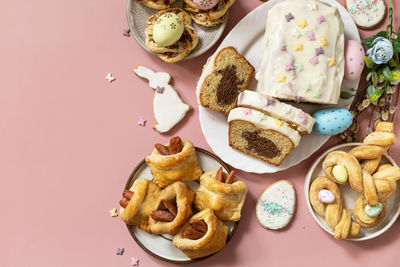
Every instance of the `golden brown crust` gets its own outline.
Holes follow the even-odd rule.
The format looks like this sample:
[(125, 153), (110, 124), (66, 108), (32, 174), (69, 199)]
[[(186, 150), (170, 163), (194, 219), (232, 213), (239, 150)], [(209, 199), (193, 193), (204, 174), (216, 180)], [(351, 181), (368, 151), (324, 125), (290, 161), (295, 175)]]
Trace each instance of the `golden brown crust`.
[(363, 142), (366, 145), (374, 145), (384, 147), (391, 146), (395, 144), (397, 139), (394, 133), (384, 132), (372, 132), (366, 137), (365, 138)]
[(387, 149), (388, 148), (384, 147), (373, 145), (365, 145), (361, 146), (358, 146), (350, 150), (348, 153), (352, 155), (358, 159), (368, 159), (370, 160), (375, 159), (381, 156), (385, 153), (386, 153)]
[(385, 217), (386, 211), (386, 201), (382, 202), (382, 210), (380, 214), (376, 218), (372, 218), (367, 215), (365, 211), (365, 207), (367, 204), (367, 202), (364, 196), (360, 194), (357, 199), (354, 206), (354, 216), (358, 224), (359, 224), (364, 228), (370, 228), (375, 226), (378, 225), (381, 220)]
[(220, 0), (217, 5), (213, 8), (208, 10), (201, 10), (190, 0), (184, 0), (184, 9), (189, 12), (192, 18), (197, 24), (208, 27), (214, 26), (224, 22), (224, 17), (230, 7), (234, 4), (235, 0)]
[(155, 148), (151, 155), (146, 158), (146, 163), (150, 168), (156, 184), (162, 188), (164, 188), (173, 183), (177, 181), (191, 181), (199, 179), (202, 173), (203, 173), (198, 162), (194, 145), (190, 141), (186, 140), (187, 141), (183, 141), (183, 148), (181, 152), (177, 154), (164, 156), (159, 154)]
[[(211, 209), (207, 208), (192, 216), (179, 232), (174, 236), (173, 243), (176, 247), (182, 250), (188, 257), (192, 259), (204, 257), (215, 253), (220, 250), (226, 245), (226, 241), (228, 233), (228, 227), (220, 220), (219, 220)], [(202, 238), (195, 240), (188, 239), (183, 237), (184, 230), (190, 228), (190, 221), (191, 219), (203, 220), (207, 225), (207, 232)]]
[[(224, 220), (239, 221), (241, 217), (241, 212), (248, 190), (246, 184), (240, 180), (236, 180), (231, 184), (227, 184), (216, 180), (215, 178), (217, 171), (211, 171), (203, 174), (200, 178), (200, 186), (196, 192), (196, 197), (194, 203), (198, 210), (202, 210), (206, 208), (211, 208), (219, 219)], [(225, 172), (223, 175), (226, 180), (227, 175)]]
[(146, 6), (150, 7), (151, 8), (160, 10), (169, 8), (171, 4), (175, 2), (176, 0), (141, 0), (137, 0), (137, 2), (139, 2)]

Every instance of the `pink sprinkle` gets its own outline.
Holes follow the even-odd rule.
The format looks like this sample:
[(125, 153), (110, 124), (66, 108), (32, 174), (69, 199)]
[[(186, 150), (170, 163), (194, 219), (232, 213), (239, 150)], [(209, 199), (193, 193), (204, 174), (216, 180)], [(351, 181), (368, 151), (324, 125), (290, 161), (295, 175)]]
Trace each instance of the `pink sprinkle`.
[(286, 65), (286, 69), (285, 67), (286, 71), (296, 70), (295, 69), (295, 68), (293, 64), (293, 61), (288, 62)]
[(132, 257), (131, 260), (131, 266), (138, 266), (139, 264), (139, 259), (138, 259), (134, 257)]
[(318, 57), (316, 56), (312, 58), (308, 61), (313, 65), (317, 65), (319, 62)]
[(315, 41), (316, 40), (314, 32), (311, 32), (307, 34), (307, 37), (309, 41)]
[(137, 122), (137, 124), (141, 126), (145, 126), (145, 125), (147, 121), (144, 117), (140, 116)]
[(246, 115), (250, 115), (251, 113), (251, 109), (249, 108), (246, 108), (242, 109), (242, 110), (245, 116)]
[(319, 24), (320, 24), (326, 21), (324, 17), (322, 15), (318, 17), (317, 20)]
[(302, 123), (303, 123), (307, 122), (308, 118), (306, 115), (307, 114), (301, 113), (299, 116), (300, 119)]

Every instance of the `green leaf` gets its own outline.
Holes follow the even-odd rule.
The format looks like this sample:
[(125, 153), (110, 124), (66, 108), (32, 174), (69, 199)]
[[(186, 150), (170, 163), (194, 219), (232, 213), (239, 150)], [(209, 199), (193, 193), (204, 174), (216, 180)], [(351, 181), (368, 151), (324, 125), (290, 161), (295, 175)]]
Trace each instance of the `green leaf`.
[(389, 67), (390, 66), (385, 66), (382, 71), (382, 73), (384, 77), (387, 81), (389, 81), (393, 80), (393, 76)]
[(383, 37), (387, 39), (388, 37), (387, 38), (387, 33), (386, 31), (383, 31), (379, 32), (375, 35), (369, 37), (363, 40), (362, 39), (362, 44), (366, 45), (366, 46), (370, 47), (374, 46), (372, 44), (374, 40), (378, 37)]
[(378, 83), (379, 77), (377, 72), (375, 71), (371, 72), (372, 74), (372, 78), (373, 86), (376, 87)]
[(367, 56), (365, 56), (364, 59), (366, 66), (368, 69), (373, 69), (375, 66), (375, 64), (371, 58)]
[(373, 85), (369, 85), (367, 89), (367, 95), (369, 98), (371, 94), (372, 95), (376, 90), (376, 89)]
[(345, 99), (349, 99), (353, 97), (354, 95), (350, 93), (345, 91), (341, 91), (340, 98)]
[(396, 38), (395, 40), (394, 38), (393, 44), (394, 54), (398, 54), (400, 51), (400, 39), (399, 35), (400, 31), (400, 26), (397, 33), (398, 33), (398, 34)]
[(397, 65), (394, 59), (392, 59), (394, 58), (390, 59), (388, 63), (389, 67), (391, 67), (392, 68), (397, 66)]
[(377, 105), (379, 98), (381, 97), (385, 90), (384, 89), (376, 90), (376, 88), (372, 85), (370, 85), (367, 89), (367, 95), (370, 101), (375, 105)]

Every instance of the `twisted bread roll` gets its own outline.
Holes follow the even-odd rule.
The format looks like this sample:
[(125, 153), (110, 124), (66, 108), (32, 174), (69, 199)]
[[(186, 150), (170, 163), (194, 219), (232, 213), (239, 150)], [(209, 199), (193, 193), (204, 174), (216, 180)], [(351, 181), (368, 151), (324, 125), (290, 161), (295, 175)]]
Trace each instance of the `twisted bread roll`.
[(365, 207), (367, 204), (366, 198), (362, 195), (360, 194), (357, 199), (354, 206), (354, 216), (357, 222), (361, 227), (366, 228), (374, 227), (374, 226), (378, 225), (381, 220), (385, 217), (386, 209), (386, 201), (382, 201), (382, 210), (378, 216), (374, 218), (368, 216), (365, 211)]

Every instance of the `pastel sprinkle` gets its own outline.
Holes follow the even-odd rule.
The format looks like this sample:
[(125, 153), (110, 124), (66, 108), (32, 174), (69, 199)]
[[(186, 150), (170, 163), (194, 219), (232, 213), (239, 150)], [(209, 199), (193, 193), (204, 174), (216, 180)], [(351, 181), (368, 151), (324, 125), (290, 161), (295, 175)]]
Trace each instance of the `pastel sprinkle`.
[(294, 64), (295, 68), (296, 68), (296, 72), (300, 72), (304, 70), (304, 66), (301, 64)]
[(305, 101), (305, 98), (301, 96), (297, 96), (294, 98), (298, 101)]
[(287, 22), (289, 22), (294, 19), (294, 16), (290, 13), (289, 13), (285, 15), (285, 18)]
[(244, 115), (250, 115), (251, 113), (251, 109), (249, 108), (243, 108), (242, 110)]
[(326, 21), (324, 17), (322, 15), (318, 17), (317, 18), (317, 22), (320, 24)]
[(328, 41), (327, 41), (326, 37), (321, 37), (320, 40), (321, 45), (323, 46), (327, 46), (328, 45)]
[(308, 83), (303, 86), (303, 90), (307, 92), (311, 90), (311, 85), (312, 84)]
[(105, 79), (108, 80), (109, 83), (113, 82), (116, 78), (111, 75), (113, 74), (109, 73), (108, 73)]
[(307, 34), (307, 37), (309, 41), (315, 41), (316, 40), (315, 35), (315, 33), (313, 32), (311, 32)]
[(312, 58), (309, 60), (310, 63), (315, 66), (316, 65), (319, 63), (318, 57), (316, 56)]
[(302, 33), (296, 28), (295, 27), (292, 33), (292, 36), (297, 39), (302, 36)]
[(260, 122), (266, 119), (266, 115), (262, 113), (260, 113), (258, 118)]
[(320, 54), (324, 54), (324, 51), (322, 47), (319, 47), (315, 49), (316, 55), (317, 56), (322, 55)]
[(285, 67), (285, 70), (288, 71), (295, 70), (295, 68), (293, 64), (295, 62), (291, 61), (287, 63)]
[(286, 76), (282, 74), (278, 74), (278, 77), (277, 82), (281, 83), (286, 81)]
[(139, 259), (138, 259), (134, 257), (132, 257), (131, 260), (131, 266), (138, 266), (139, 264)]
[(271, 105), (275, 103), (275, 99), (270, 97), (265, 98), (267, 99), (267, 105)]
[(282, 127), (284, 125), (282, 121), (280, 120), (275, 120), (275, 125), (279, 127)]
[(335, 66), (333, 65), (337, 65), (336, 64), (335, 58), (328, 58), (329, 66), (330, 67)]
[(301, 122), (302, 123), (306, 123), (308, 120), (308, 118), (306, 114), (302, 113), (299, 114), (299, 118)]
[(301, 20), (301, 21), (297, 23), (297, 26), (303, 29), (308, 26), (308, 24), (306, 20), (304, 19)]
[(319, 89), (315, 91), (313, 95), (314, 98), (320, 98), (321, 94), (321, 89), (320, 91)]
[(145, 125), (147, 121), (144, 117), (140, 116), (138, 120), (137, 124), (141, 126), (145, 126)]
[(303, 51), (303, 44), (301, 43), (296, 43), (294, 47), (294, 51)]
[(164, 87), (157, 86), (156, 89), (156, 93), (160, 94), (164, 94), (163, 93), (165, 89)]
[(271, 215), (276, 215), (279, 217), (287, 216), (292, 214), (292, 211), (290, 210), (278, 203), (264, 200), (259, 202), (259, 205), (263, 207), (266, 212)]
[(117, 217), (118, 216), (118, 212), (116, 208), (114, 208), (109, 211), (110, 212), (110, 216), (113, 217)]
[(130, 34), (131, 30), (129, 29), (123, 29), (123, 36), (130, 37)]
[(124, 248), (117, 248), (116, 251), (116, 255), (123, 255), (124, 251)]

